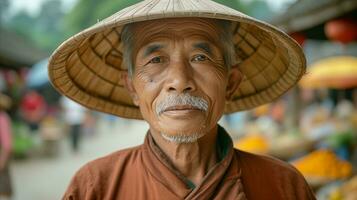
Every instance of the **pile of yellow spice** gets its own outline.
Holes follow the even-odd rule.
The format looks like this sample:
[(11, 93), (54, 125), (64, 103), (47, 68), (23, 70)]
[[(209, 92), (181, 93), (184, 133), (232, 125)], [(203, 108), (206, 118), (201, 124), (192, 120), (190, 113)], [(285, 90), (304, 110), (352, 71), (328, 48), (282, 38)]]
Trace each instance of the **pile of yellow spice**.
[(269, 142), (265, 137), (258, 134), (253, 134), (244, 137), (234, 142), (234, 147), (241, 150), (253, 153), (264, 154), (268, 152), (269, 146)]
[(329, 150), (325, 149), (320, 149), (322, 150), (317, 150), (297, 160), (292, 163), (307, 179), (311, 178), (313, 179), (315, 178), (327, 180), (334, 180), (343, 179), (351, 176), (352, 172), (352, 166), (349, 162), (339, 159), (337, 155), (333, 152)]

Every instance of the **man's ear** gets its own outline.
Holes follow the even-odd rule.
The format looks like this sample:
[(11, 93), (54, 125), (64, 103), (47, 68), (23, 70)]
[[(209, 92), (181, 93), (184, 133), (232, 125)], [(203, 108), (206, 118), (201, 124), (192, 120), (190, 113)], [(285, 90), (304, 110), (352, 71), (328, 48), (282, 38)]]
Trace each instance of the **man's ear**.
[(124, 86), (128, 91), (132, 99), (134, 104), (137, 106), (139, 106), (139, 98), (133, 84), (132, 78), (129, 75), (127, 71), (125, 72), (123, 72), (125, 73), (121, 75), (123, 75), (122, 78), (124, 78), (125, 82), (124, 80)]
[(232, 66), (229, 72), (228, 77), (228, 81), (226, 91), (226, 100), (228, 101), (232, 100), (233, 96), (233, 95), (237, 89), (241, 82), (243, 78), (243, 74), (241, 72), (238, 68), (238, 64), (237, 66)]

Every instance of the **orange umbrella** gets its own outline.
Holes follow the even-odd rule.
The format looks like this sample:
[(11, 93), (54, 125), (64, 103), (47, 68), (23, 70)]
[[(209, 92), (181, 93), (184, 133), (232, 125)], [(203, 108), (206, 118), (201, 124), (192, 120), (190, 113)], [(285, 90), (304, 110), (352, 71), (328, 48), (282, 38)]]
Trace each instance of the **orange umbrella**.
[(312, 88), (310, 89), (319, 88), (328, 88), (343, 89), (357, 87), (357, 57), (345, 56), (339, 56), (337, 57), (330, 57), (319, 61), (313, 64), (308, 68), (307, 73), (300, 81), (300, 86), (304, 88)]

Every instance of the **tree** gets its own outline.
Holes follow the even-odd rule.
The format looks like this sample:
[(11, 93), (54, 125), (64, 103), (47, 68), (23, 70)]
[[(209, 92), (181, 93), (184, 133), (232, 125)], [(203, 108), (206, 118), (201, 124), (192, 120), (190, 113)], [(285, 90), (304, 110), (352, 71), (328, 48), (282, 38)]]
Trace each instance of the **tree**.
[(235, 0), (213, 0), (216, 2), (227, 6), (240, 11), (244, 13), (247, 13), (246, 3), (241, 2), (243, 1)]
[(7, 10), (9, 6), (10, 5), (8, 0), (1, 0), (0, 3), (0, 12), (1, 10), (0, 14), (2, 14), (7, 11)]
[(14, 31), (20, 35), (23, 35), (21, 36), (32, 38), (33, 34), (34, 27), (33, 27), (35, 23), (35, 18), (30, 15), (26, 11), (22, 10), (23, 11), (20, 11), (6, 22), (6, 24), (4, 24), (6, 27), (7, 28)]
[(49, 0), (42, 3), (39, 14), (36, 16), (32, 16), (23, 10), (18, 12), (14, 16), (7, 20), (6, 28), (12, 30), (33, 42), (39, 47), (44, 50), (53, 51), (59, 44), (64, 38), (62, 31), (62, 21), (64, 13), (61, 9), (61, 0)]
[(8, 10), (9, 6), (9, 0), (1, 0), (0, 3), (0, 25), (2, 25), (4, 18), (5, 15), (7, 10)]
[(119, 10), (133, 4), (140, 2), (140, 0), (122, 0), (118, 1), (108, 0), (103, 0), (99, 1), (95, 0), (79, 0), (77, 4), (73, 8), (71, 12), (66, 16), (65, 21), (65, 27), (68, 35), (72, 35), (72, 34), (90, 26), (94, 24), (99, 20), (101, 20), (109, 16)]
[[(79, 0), (78, 2), (65, 18), (65, 25), (67, 36), (69, 36), (77, 32), (94, 24), (99, 20), (101, 20), (130, 5), (140, 2), (142, 0), (103, 0), (99, 1), (95, 0)], [(228, 6), (241, 11), (246, 14), (252, 14), (256, 15), (260, 18), (262, 18), (262, 13), (265, 14), (266, 13), (271, 14), (269, 8), (266, 3), (260, 0), (245, 1), (235, 0), (214, 0), (217, 2)]]
[(274, 14), (270, 8), (266, 1), (256, 0), (255, 1), (251, 1), (251, 2), (245, 5), (247, 10), (249, 11), (249, 15), (250, 15), (261, 20), (268, 21), (272, 18)]
[(63, 20), (65, 13), (60, 9), (62, 5), (61, 0), (50, 0), (44, 2), (41, 6), (40, 12), (39, 13), (35, 20), (36, 21), (34, 33), (34, 40), (43, 48), (50, 51), (54, 50), (58, 46), (60, 42), (64, 40), (63, 28), (62, 26)]
[[(140, 2), (142, 0), (79, 0), (70, 12), (66, 16), (63, 10), (61, 10), (61, 0), (48, 0), (43, 2), (40, 12), (37, 16), (32, 16), (24, 11), (20, 11), (8, 20), (7, 27), (28, 38), (36, 43), (41, 48), (45, 50), (52, 51), (64, 40), (74, 34), (94, 24), (98, 21), (101, 20), (130, 5)], [(266, 14), (271, 14), (266, 3), (260, 0), (243, 1), (237, 0), (214, 0), (220, 3), (241, 11), (241, 12), (252, 15), (259, 18), (266, 18)], [(9, 7), (9, 0), (0, 0), (0, 11), (1, 13)], [(261, 16), (264, 12), (265, 16)]]
[(58, 8), (61, 8), (62, 4), (60, 0), (52, 0), (50, 1), (46, 1), (41, 5), (41, 9), (38, 16), (36, 18), (36, 22), (41, 30), (42, 31), (46, 32), (50, 31), (52, 32), (56, 32), (60, 30), (61, 20), (61, 19), (64, 15), (64, 12), (60, 9)]

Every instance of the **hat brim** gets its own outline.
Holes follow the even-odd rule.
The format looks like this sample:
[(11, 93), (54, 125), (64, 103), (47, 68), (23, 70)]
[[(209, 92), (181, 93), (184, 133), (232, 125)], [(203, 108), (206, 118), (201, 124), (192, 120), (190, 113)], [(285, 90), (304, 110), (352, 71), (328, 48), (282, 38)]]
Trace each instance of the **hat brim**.
[(160, 0), (147, 0), (124, 9), (68, 39), (55, 50), (49, 61), (49, 77), (54, 87), (61, 93), (86, 107), (125, 118), (142, 119), (139, 108), (133, 104), (128, 92), (124, 87), (124, 76), (126, 69), (121, 68), (122, 54), (120, 36), (122, 27), (126, 24), (156, 19), (189, 17), (212, 18), (232, 21), (233, 40), (237, 58), (242, 61), (239, 67), (244, 76), (243, 81), (233, 96), (232, 100), (226, 104), (225, 113), (230, 113), (250, 109), (275, 100), (297, 83), (305, 72), (306, 64), (305, 57), (299, 45), (285, 33), (268, 24), (250, 17), (228, 7), (209, 0), (202, 1)]

